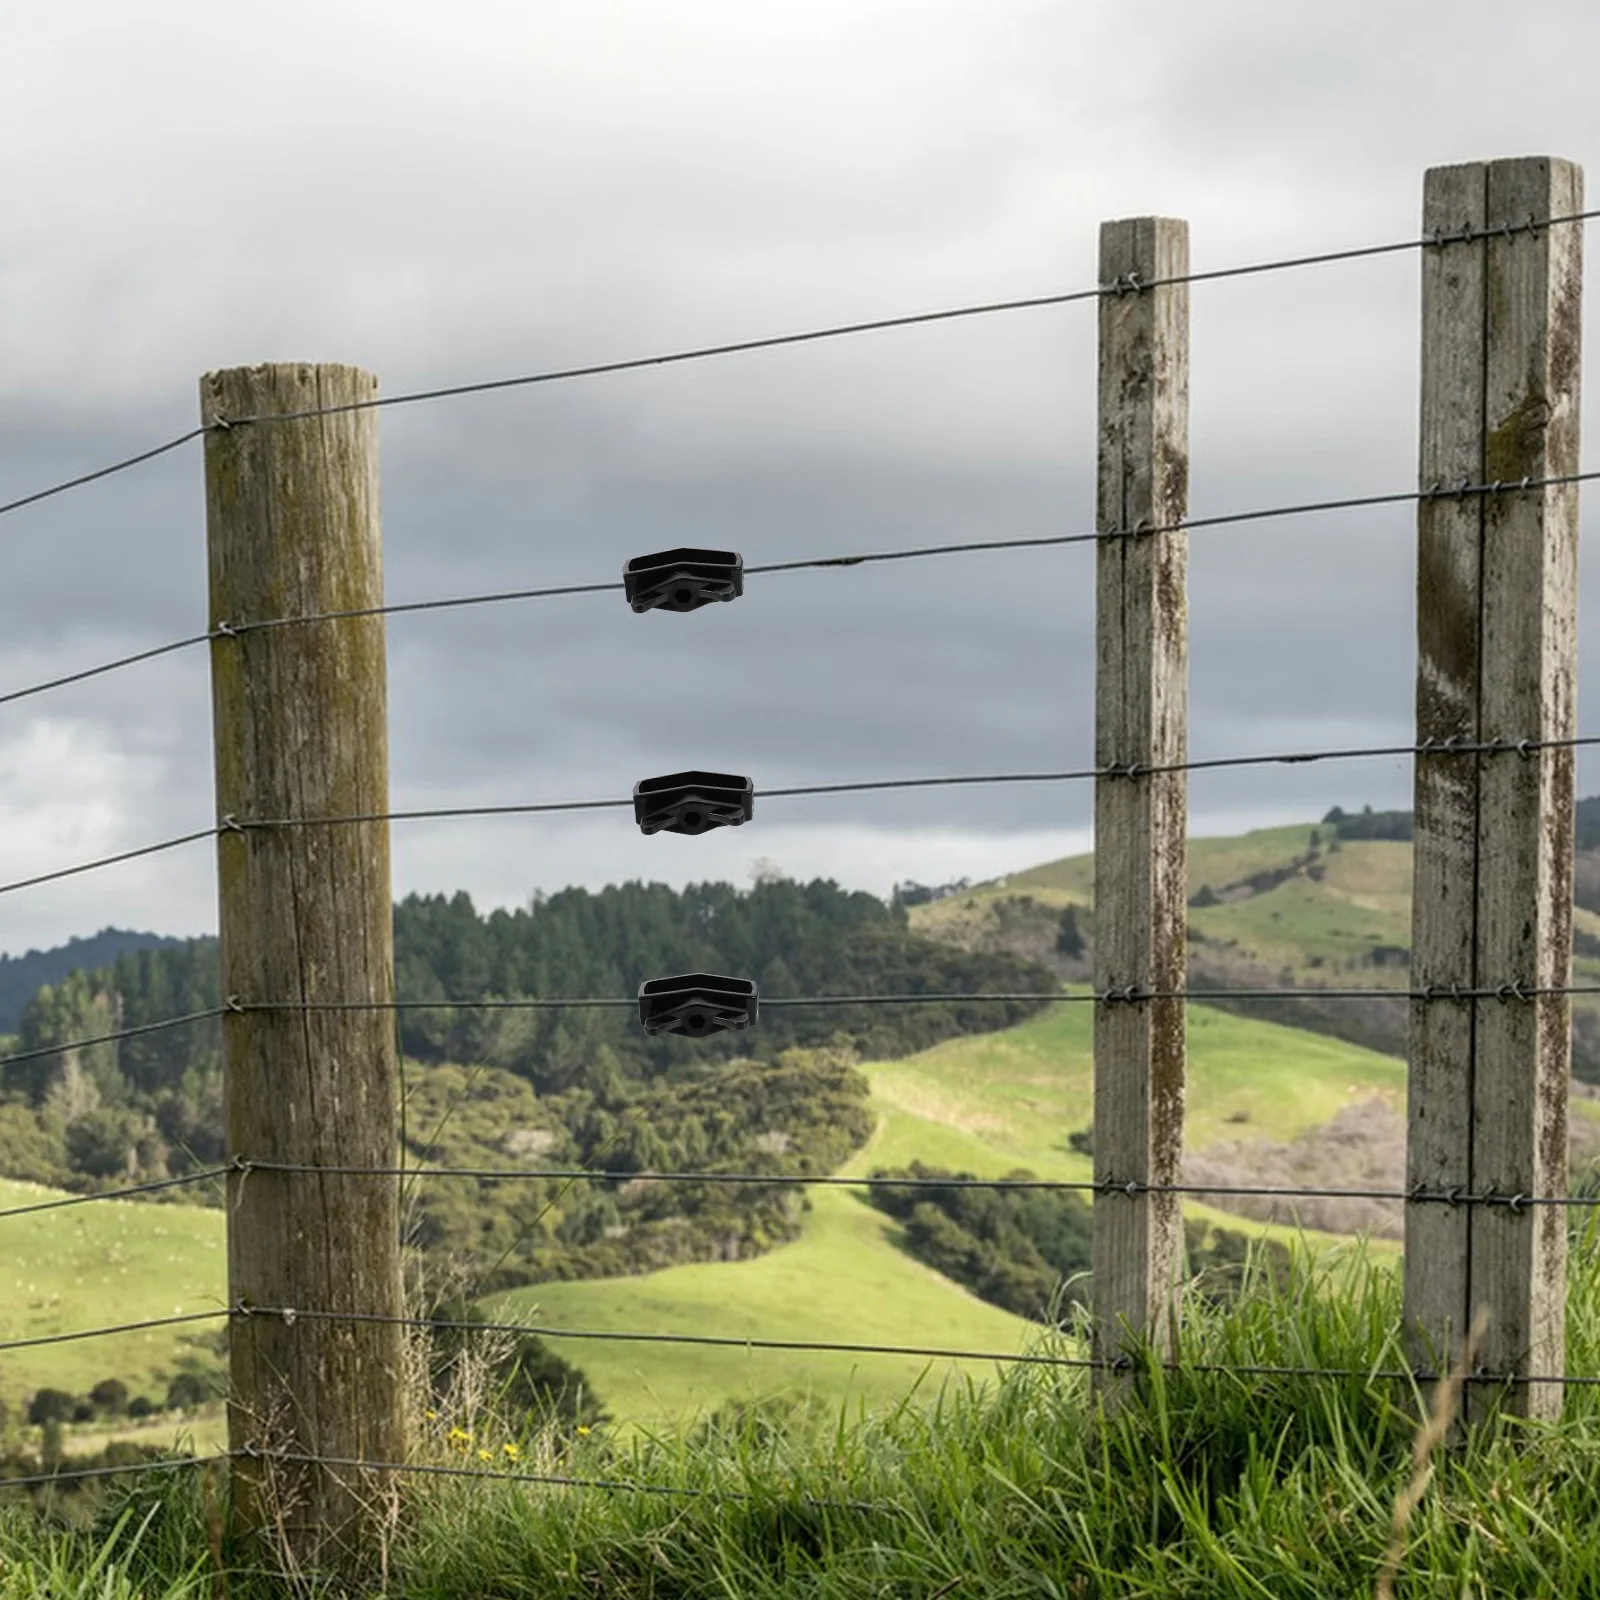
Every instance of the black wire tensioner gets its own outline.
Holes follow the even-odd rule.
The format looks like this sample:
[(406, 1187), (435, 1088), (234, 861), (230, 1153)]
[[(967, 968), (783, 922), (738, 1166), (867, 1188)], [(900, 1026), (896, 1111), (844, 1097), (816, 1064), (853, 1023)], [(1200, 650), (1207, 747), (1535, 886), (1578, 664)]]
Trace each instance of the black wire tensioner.
[(704, 1037), (717, 1030), (743, 1029), (756, 1023), (758, 1012), (757, 985), (751, 980), (704, 974), (690, 974), (644, 981), (638, 990), (639, 1017), (647, 1034), (676, 1033), (692, 1037)]
[(642, 780), (634, 786), (635, 819), (646, 836), (661, 830), (694, 836), (716, 826), (739, 826), (753, 817), (753, 783), (749, 778), (733, 775), (691, 771)]
[(636, 614), (655, 608), (687, 613), (713, 601), (729, 601), (743, 594), (743, 558), (736, 552), (680, 548), (631, 559), (624, 569), (625, 594)]

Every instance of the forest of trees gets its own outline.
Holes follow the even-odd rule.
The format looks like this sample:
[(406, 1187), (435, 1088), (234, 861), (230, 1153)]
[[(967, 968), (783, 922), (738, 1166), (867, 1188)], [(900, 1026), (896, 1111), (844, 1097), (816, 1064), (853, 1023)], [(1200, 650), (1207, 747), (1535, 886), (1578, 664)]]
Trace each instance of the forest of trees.
[[(903, 1225), (903, 1246), (913, 1257), (968, 1288), (973, 1294), (1014, 1314), (1057, 1326), (1069, 1322), (1074, 1306), (1087, 1306), (1092, 1237), (1090, 1206), (1079, 1191), (965, 1187), (974, 1176), (913, 1161), (909, 1167), (875, 1169), (874, 1179), (918, 1179), (914, 1186), (887, 1185), (870, 1190), (872, 1202)], [(1196, 1295), (1215, 1303), (1225, 1302), (1238, 1294), (1253, 1242), (1243, 1232), (1185, 1221), (1187, 1267)], [(1291, 1257), (1281, 1241), (1259, 1240), (1253, 1244), (1259, 1267), (1280, 1289), (1287, 1285)], [(1022, 1168), (1003, 1175), (1014, 1182), (1033, 1180), (1036, 1174)]]
[[(468, 896), (410, 896), (395, 907), (396, 995), (440, 1004), (399, 1014), (406, 1068), (405, 1161), (493, 1166), (587, 1165), (622, 1174), (675, 1168), (798, 1176), (836, 1167), (871, 1131), (857, 1059), (901, 1056), (959, 1034), (1007, 1028), (1038, 1009), (1038, 1002), (958, 1002), (918, 1006), (764, 1007), (755, 1029), (703, 1039), (645, 1035), (632, 1010), (472, 1010), (464, 1003), (487, 998), (631, 996), (642, 979), (697, 970), (754, 976), (764, 999), (818, 995), (1055, 990), (1051, 974), (1011, 955), (961, 953), (911, 933), (904, 908), (832, 884), (775, 879), (744, 892), (726, 884), (569, 889), (519, 910), (480, 915)], [(0, 1174), (83, 1192), (178, 1175), (224, 1163), (220, 1021), (214, 1017), (117, 1041), (57, 1050), (51, 1047), (218, 1006), (218, 944), (208, 937), (123, 953), (107, 966), (40, 989), (21, 1012), (16, 1050), (41, 1052), (0, 1074)], [(530, 1180), (421, 1184), (415, 1197), (412, 1242), (420, 1251), (501, 1250), (482, 1291), (549, 1278), (636, 1272), (681, 1260), (742, 1258), (794, 1236), (805, 1200), (795, 1187), (570, 1183)], [(155, 1202), (221, 1204), (221, 1181), (151, 1196)], [(506, 1157), (508, 1124), (537, 1140), (538, 1163)], [(477, 1069), (471, 1089), (447, 1070), (457, 1064)]]

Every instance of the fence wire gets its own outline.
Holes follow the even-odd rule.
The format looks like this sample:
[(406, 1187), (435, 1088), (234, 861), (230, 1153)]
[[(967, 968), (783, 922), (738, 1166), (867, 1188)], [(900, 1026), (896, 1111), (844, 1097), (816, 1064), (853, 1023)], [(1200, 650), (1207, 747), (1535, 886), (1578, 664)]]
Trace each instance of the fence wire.
[[(847, 1341), (790, 1340), (697, 1334), (554, 1327), (534, 1323), (472, 1322), (439, 1318), (271, 1306), (249, 1306), (237, 1301), (229, 1308), (0, 1342), (0, 1350), (26, 1348), (221, 1318), (251, 1317), (278, 1318), (286, 1328), (306, 1320), (380, 1324), (481, 1333), (501, 1332), (547, 1339), (658, 1344), (799, 1353), (887, 1356), (1057, 1368), (1131, 1370), (1138, 1364), (1130, 1356), (1098, 1357)], [(1424, 1371), (1219, 1363), (1166, 1362), (1167, 1369), (1259, 1376), (1395, 1379), (1435, 1382), (1442, 1374)], [(1490, 1372), (1480, 1365), (1471, 1380), (1499, 1384), (1558, 1384), (1575, 1387), (1600, 1386), (1600, 1375), (1526, 1375)]]
[(293, 420), (513, 389), (677, 364), (889, 330), (1115, 297), (1160, 287), (1205, 282), (1497, 238), (1512, 239), (1517, 233), (1581, 223), (1600, 215), (1600, 210), (1588, 210), (1494, 227), (1438, 230), (1432, 235), (1381, 244), (1351, 247), (1143, 280), (1133, 273), (1094, 288), (971, 304), (958, 307), (826, 326), (804, 331), (696, 347), (662, 354), (548, 370), (519, 376), (419, 390), (338, 406), (224, 419), (192, 429), (147, 450), (0, 505), (1, 516), (159, 457), (211, 432), (256, 423)]
[(624, 1184), (641, 1183), (812, 1188), (817, 1187), (930, 1190), (1059, 1191), (1131, 1196), (1160, 1193), (1287, 1198), (1352, 1199), (1417, 1203), (1438, 1202), (1455, 1205), (1503, 1206), (1514, 1212), (1536, 1205), (1600, 1207), (1600, 1194), (1545, 1197), (1501, 1193), (1492, 1188), (1476, 1194), (1458, 1187), (1431, 1189), (1421, 1183), (1409, 1189), (1361, 1189), (1305, 1186), (1157, 1183), (1108, 1177), (1092, 1180), (893, 1176), (787, 1175), (766, 1173), (617, 1171), (587, 1168), (507, 1169), (503, 1168), (333, 1165), (293, 1163), (235, 1157), (228, 1168), (211, 1169), (211, 1173), (227, 1170), (412, 1177), (468, 1177), (481, 1180), (517, 1180), (540, 1179)]
[[(1125, 778), (1271, 765), (1302, 765), (1334, 760), (1512, 754), (1527, 758), (1539, 750), (1588, 748), (1600, 744), (1600, 735), (1555, 739), (1430, 739), (1407, 745), (1353, 747), (1248, 756), (1207, 758), (1168, 763), (1119, 763), (1061, 771), (955, 775), (794, 786), (753, 791), (761, 799), (942, 787)], [(228, 813), (214, 826), (0, 885), (0, 894), (11, 893), (232, 833), (383, 822), (565, 813), (633, 807), (632, 797), (622, 799), (520, 803), (485, 806), (419, 808), (324, 817), (238, 818)]]
[(134, 1195), (193, 1185), (226, 1175), (237, 1163), (201, 1169), (168, 1179), (144, 1182), (86, 1194), (67, 1196), (53, 1200), (0, 1209), (0, 1219), (24, 1214), (57, 1209), (99, 1201), (125, 1199)]
[[(1544, 985), (1509, 982), (1494, 986), (1428, 985), (1420, 988), (1398, 987), (1288, 988), (1280, 989), (1212, 988), (1144, 989), (1136, 985), (1083, 991), (939, 992), (759, 998), (761, 1007), (836, 1007), (983, 1003), (1100, 1004), (1137, 1004), (1151, 1001), (1224, 1002), (1269, 1002), (1296, 1000), (1464, 1002), (1489, 999), (1529, 1003), (1543, 996), (1600, 994), (1600, 982)], [(0, 1056), (0, 1070), (11, 1065), (225, 1016), (256, 1012), (465, 1011), (575, 1009), (635, 1009), (638, 997), (538, 997), (467, 999), (245, 1002), (230, 994), (223, 1005), (82, 1038), (65, 1040)]]
[[(1600, 744), (1600, 735), (1551, 740), (1425, 741), (1421, 744), (1343, 748), (1250, 756), (1209, 758), (1173, 763), (1132, 763), (1059, 771), (940, 776), (809, 785), (754, 790), (754, 798), (763, 799), (936, 787), (1039, 782), (1063, 782), (1268, 765), (1312, 764), (1325, 761), (1391, 757), (1516, 753), (1526, 757), (1541, 749), (1580, 748)], [(420, 820), (576, 811), (633, 807), (634, 801), (625, 799), (417, 809), (323, 817), (225, 819), (215, 832), (341, 825), (404, 820)]]
[[(1142, 989), (1136, 986), (1076, 992), (1042, 991), (1015, 992), (873, 994), (759, 998), (761, 1008), (989, 1003), (1098, 1004), (1139, 1004), (1152, 1001), (1229, 1001), (1330, 1000), (1345, 1001), (1390, 1000), (1463, 1002), (1489, 999), (1527, 1003), (1549, 995), (1600, 994), (1600, 983), (1536, 985), (1517, 982), (1490, 987), (1433, 984), (1420, 989), (1371, 987), (1312, 989)], [(294, 1001), (244, 1002), (230, 996), (225, 1010), (234, 1014), (379, 1011), (388, 1012), (469, 1010), (636, 1009), (637, 998), (514, 998), (467, 1001), (434, 1000)]]
[(0, 1478), (0, 1494), (8, 1489), (110, 1477), (137, 1472), (171, 1471), (182, 1467), (215, 1465), (229, 1460), (233, 1452), (223, 1451), (205, 1457), (191, 1456), (174, 1459), (152, 1460), (93, 1468), (82, 1468), (13, 1477)]
[(231, 1314), (226, 1309), (195, 1313), (180, 1313), (158, 1318), (146, 1319), (76, 1331), (12, 1339), (0, 1342), (0, 1350), (29, 1348), (157, 1328), (186, 1324), (201, 1320), (213, 1320)]
[[(1430, 489), (1300, 503), (1114, 531), (965, 542), (845, 556), (812, 558), (746, 567), (746, 575), (829, 568), (966, 553), (1080, 544), (1122, 537), (1153, 535), (1307, 514), (1470, 495), (1484, 495), (1591, 481), (1600, 473), (1588, 472), (1506, 482), (1437, 484)], [(255, 631), (335, 620), (380, 616), (574, 595), (622, 591), (626, 586), (617, 581), (508, 590), (234, 623), (223, 621), (207, 632), (186, 637), (0, 695), (1, 706), (190, 647)]]
[[(303, 1453), (249, 1444), (210, 1455), (36, 1474), (0, 1480), (0, 1488), (43, 1485), (143, 1471), (161, 1471), (184, 1467), (217, 1465), (241, 1457), (350, 1467), (371, 1471), (403, 1472), (529, 1483), (549, 1486), (647, 1494), (735, 1503), (749, 1503), (772, 1497), (778, 1490), (770, 1484), (764, 1497), (738, 1490), (708, 1489), (551, 1473), (517, 1472), (416, 1462), (392, 1463)], [(892, 1503), (847, 1498), (828, 1499), (807, 1495), (798, 1498), (813, 1509), (842, 1509), (891, 1514), (899, 1509)]]
[(229, 1007), (220, 1006), (127, 1027), (97, 1035), (14, 1052), (0, 1057), (0, 1069), (12, 1065), (94, 1045), (110, 1043), (211, 1019), (227, 1014)]
[(637, 1183), (695, 1186), (1075, 1192), (1127, 1196), (1156, 1193), (1285, 1199), (1324, 1199), (1503, 1207), (1514, 1213), (1537, 1205), (1582, 1208), (1600, 1206), (1600, 1195), (1538, 1196), (1487, 1189), (1479, 1193), (1456, 1186), (1432, 1189), (1420, 1184), (1408, 1189), (1194, 1183), (1169, 1184), (1108, 1177), (1089, 1180), (913, 1176), (857, 1176), (706, 1171), (615, 1170), (600, 1168), (491, 1168), (421, 1165), (307, 1164), (235, 1156), (225, 1165), (200, 1169), (180, 1176), (0, 1209), (0, 1219), (95, 1202), (115, 1200), (207, 1182), (234, 1172), (264, 1171), (303, 1174), (382, 1176), (410, 1178), (468, 1178), (479, 1181), (584, 1181), (622, 1186)]

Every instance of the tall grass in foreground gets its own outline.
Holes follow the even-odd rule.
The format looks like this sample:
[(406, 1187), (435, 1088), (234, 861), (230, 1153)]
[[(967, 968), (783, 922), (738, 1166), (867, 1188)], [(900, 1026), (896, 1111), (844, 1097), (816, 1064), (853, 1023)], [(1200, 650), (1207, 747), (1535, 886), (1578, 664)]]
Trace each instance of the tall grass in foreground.
[[(434, 1600), (624, 1600), (937, 1600), (1110, 1597), (1132, 1600), (1333, 1600), (1374, 1596), (1429, 1393), (1395, 1380), (1244, 1375), (1196, 1370), (1211, 1364), (1402, 1370), (1399, 1277), (1352, 1246), (1337, 1262), (1299, 1263), (1285, 1290), (1250, 1272), (1240, 1299), (1226, 1310), (1190, 1305), (1174, 1370), (1145, 1359), (1131, 1403), (1110, 1418), (1095, 1413), (1081, 1369), (1010, 1368), (997, 1383), (914, 1397), (888, 1416), (830, 1415), (759, 1408), (684, 1438), (649, 1438), (624, 1447), (548, 1425), (513, 1439), (485, 1420), (494, 1410), (468, 1374), (437, 1417), (427, 1459), (569, 1474), (695, 1492), (704, 1497), (408, 1476), (379, 1594)], [(1578, 1387), (1559, 1427), (1502, 1420), (1434, 1459), (1434, 1475), (1409, 1517), (1393, 1593), (1405, 1600), (1600, 1595), (1600, 1393)], [(340, 1595), (339, 1588), (218, 1570), (227, 1541), (207, 1500), (220, 1500), (220, 1479), (185, 1468), (120, 1483), (87, 1530), (50, 1529), (13, 1510), (0, 1525), (0, 1600), (171, 1600), (191, 1596)], [(1600, 1217), (1573, 1234), (1568, 1321), (1568, 1370), (1600, 1374)], [(1078, 1348), (1064, 1333), (1042, 1347)]]

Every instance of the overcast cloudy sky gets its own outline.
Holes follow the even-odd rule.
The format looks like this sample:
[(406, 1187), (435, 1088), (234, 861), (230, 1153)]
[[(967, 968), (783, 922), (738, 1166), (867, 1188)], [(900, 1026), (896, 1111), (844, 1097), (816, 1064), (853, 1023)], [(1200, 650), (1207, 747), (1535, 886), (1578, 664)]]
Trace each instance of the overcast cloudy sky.
[[(1151, 0), (1128, 6), (1023, 0), (594, 0), (284, 1), (269, 8), (19, 0), (0, 59), (0, 501), (192, 427), (202, 370), (279, 359), (362, 364), (388, 393), (1094, 283), (1099, 222), (1152, 212), (1189, 219), (1195, 268), (1415, 236), (1426, 166), (1534, 153), (1586, 161), (1600, 149), (1600, 9), (1580, 0), (1490, 4)], [(390, 601), (564, 582), (615, 581), (631, 556), (683, 543), (739, 549), (747, 563), (1093, 528), (1096, 316), (1092, 301), (381, 412), (386, 589)], [(395, 807), (624, 797), (637, 779), (690, 766), (748, 773), (762, 787), (1091, 764), (1092, 545), (756, 577), (733, 606), (636, 617), (617, 593), (396, 617), (387, 625)], [(1192, 290), (1192, 515), (1415, 486), (1419, 257), (1405, 254), (1217, 283)], [(1194, 758), (1412, 738), (1414, 511), (1407, 508), (1195, 531), (1191, 540), (1191, 753)], [(770, 800), (745, 829), (643, 839), (627, 814), (394, 825), (395, 892), (470, 890), (480, 905), (521, 905), (536, 886), (747, 877), (755, 857), (885, 894), (896, 879), (982, 878), (1087, 847), (1090, 786), (1057, 784)], [(198, 648), (0, 709), (0, 882), (206, 826), (213, 821), (207, 654)], [(202, 456), (198, 444), (0, 520), (0, 691), (206, 628)], [(215, 929), (214, 849), (209, 843), (0, 897), (0, 949), (14, 953), (114, 924), (183, 935)], [(1317, 816), (1331, 804), (1408, 804), (1406, 761), (1193, 775), (1196, 832)], [(1600, 730), (1600, 664), (1592, 630), (1583, 643), (1579, 731)], [(1600, 598), (1594, 522), (1587, 514), (1581, 609)]]

